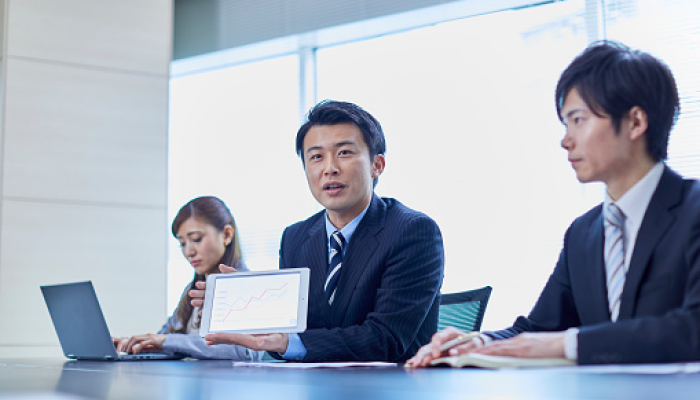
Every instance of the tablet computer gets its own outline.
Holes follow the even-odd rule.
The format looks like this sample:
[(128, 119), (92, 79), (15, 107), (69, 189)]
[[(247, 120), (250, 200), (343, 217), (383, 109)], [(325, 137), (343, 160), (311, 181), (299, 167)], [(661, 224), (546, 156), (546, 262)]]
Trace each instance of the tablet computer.
[(200, 331), (202, 337), (210, 333), (231, 332), (251, 334), (256, 333), (294, 333), (303, 332), (306, 328), (308, 306), (309, 268), (291, 268), (279, 270), (231, 273), (232, 274), (212, 274), (207, 277), (207, 282)]

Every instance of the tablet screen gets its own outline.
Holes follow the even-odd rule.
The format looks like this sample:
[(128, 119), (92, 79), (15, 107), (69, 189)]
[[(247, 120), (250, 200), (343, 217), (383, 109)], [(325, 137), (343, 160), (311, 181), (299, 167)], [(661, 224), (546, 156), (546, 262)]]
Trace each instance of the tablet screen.
[(296, 268), (285, 270), (210, 275), (207, 280), (207, 288), (203, 313), (201, 334), (220, 332), (263, 333), (273, 333), (300, 332), (304, 330), (306, 325), (306, 312), (308, 288), (308, 268)]

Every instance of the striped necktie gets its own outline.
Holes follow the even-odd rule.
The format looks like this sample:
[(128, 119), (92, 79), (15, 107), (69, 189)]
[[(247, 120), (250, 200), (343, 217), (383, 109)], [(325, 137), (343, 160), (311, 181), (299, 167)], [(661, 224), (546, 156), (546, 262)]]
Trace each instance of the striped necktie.
[(622, 292), (626, 278), (625, 259), (624, 224), (625, 214), (613, 203), (605, 205), (603, 214), (604, 218), (605, 238), (605, 259), (609, 307), (612, 321), (616, 321), (618, 317)]
[(324, 286), (324, 290), (326, 294), (329, 305), (332, 305), (334, 298), (341, 270), (342, 262), (342, 250), (345, 244), (345, 240), (340, 231), (335, 231), (330, 238), (331, 255), (327, 278)]

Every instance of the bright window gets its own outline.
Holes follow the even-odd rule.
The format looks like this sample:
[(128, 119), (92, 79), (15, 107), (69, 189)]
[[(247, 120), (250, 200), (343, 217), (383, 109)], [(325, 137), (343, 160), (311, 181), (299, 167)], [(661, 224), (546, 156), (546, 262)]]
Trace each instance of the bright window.
[(558, 75), (586, 44), (586, 32), (583, 18), (585, 1), (569, 1), (549, 5), (464, 19), (403, 33), (318, 50), (317, 59), (319, 99), (332, 98), (356, 102), (375, 115), (383, 125), (387, 139), (387, 167), (376, 189), (379, 194), (395, 198), (435, 219), (443, 232), (446, 258), (443, 292), (448, 293), (490, 285), (495, 289), (483, 324), (496, 328), (510, 325), (516, 315), (528, 313), (556, 262), (565, 229), (573, 219), (599, 201), (600, 190), (578, 184), (559, 143), (564, 131), (556, 116), (553, 95)]
[[(169, 164), (169, 222), (173, 219), (180, 207), (192, 198), (204, 195), (214, 195), (222, 199), (232, 211), (238, 227), (245, 260), (251, 269), (274, 269), (278, 267), (278, 246), (284, 227), (317, 211), (318, 207), (308, 193), (301, 163), (294, 152), (294, 136), (299, 124), (298, 106), (299, 92), (297, 55), (265, 60), (178, 78), (171, 81)], [(193, 270), (180, 252), (179, 244), (171, 235), (169, 250), (169, 309), (174, 310), (185, 285), (193, 278)]]
[[(669, 164), (687, 177), (700, 177), (700, 107), (700, 9), (693, 0), (569, 0), (460, 19), (446, 15), (445, 22), (377, 37), (309, 48), (307, 40), (290, 54), (174, 78), (171, 86), (170, 219), (184, 202), (198, 195), (215, 194), (227, 202), (238, 222), (246, 261), (252, 269), (276, 269), (280, 236), (284, 227), (321, 209), (309, 192), (300, 162), (294, 152), (294, 135), (300, 123), (299, 109), (313, 96), (355, 102), (376, 116), (383, 125), (387, 139), (387, 167), (376, 190), (379, 195), (393, 197), (435, 219), (443, 232), (446, 254), (444, 293), (492, 285), (494, 290), (483, 327), (494, 330), (509, 325), (517, 315), (528, 313), (556, 262), (566, 227), (579, 215), (601, 200), (604, 188), (599, 184), (579, 185), (559, 143), (564, 131), (555, 114), (554, 89), (560, 73), (590, 40), (617, 39), (663, 58), (675, 72), (682, 98), (682, 115), (671, 137)], [(169, 259), (169, 302), (171, 310), (192, 273), (173, 239)], [(291, 39), (240, 54), (289, 54)], [(356, 30), (358, 39), (364, 35), (361, 23)]]

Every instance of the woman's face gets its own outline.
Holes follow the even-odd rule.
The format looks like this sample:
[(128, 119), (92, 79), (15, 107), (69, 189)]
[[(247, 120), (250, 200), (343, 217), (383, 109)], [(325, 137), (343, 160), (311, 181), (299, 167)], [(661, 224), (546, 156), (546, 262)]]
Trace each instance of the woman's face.
[(218, 271), (218, 264), (224, 254), (226, 246), (230, 243), (233, 238), (233, 229), (229, 225), (222, 231), (220, 231), (210, 224), (200, 219), (191, 217), (184, 221), (177, 232), (176, 236), (180, 244), (183, 254), (187, 259), (195, 270), (197, 274), (204, 275)]

